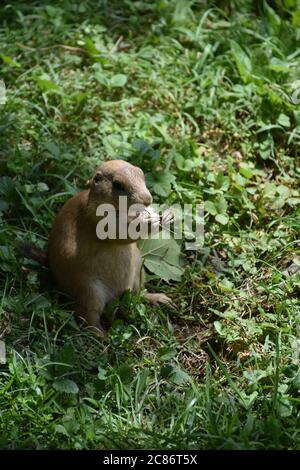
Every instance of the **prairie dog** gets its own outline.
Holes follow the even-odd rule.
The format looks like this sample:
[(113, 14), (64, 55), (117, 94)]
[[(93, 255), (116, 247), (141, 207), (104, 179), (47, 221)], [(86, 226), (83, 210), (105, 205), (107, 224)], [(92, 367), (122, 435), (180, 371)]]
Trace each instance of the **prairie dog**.
[[(100, 204), (112, 204), (117, 211), (119, 207), (119, 196), (126, 196), (128, 203), (128, 207), (134, 204), (141, 204), (148, 208), (152, 202), (152, 197), (146, 186), (143, 171), (139, 168), (127, 162), (120, 160), (107, 161), (97, 169), (90, 183), (90, 189), (81, 192), (68, 200), (59, 212), (55, 220), (49, 237), (48, 254), (48, 262), (53, 276), (62, 290), (72, 296), (76, 303), (76, 314), (85, 320), (88, 326), (101, 330), (100, 317), (105, 307), (112, 302), (127, 289), (138, 292), (141, 287), (142, 258), (136, 242), (130, 239), (123, 240), (117, 239), (101, 240), (97, 237), (96, 230), (97, 221), (96, 210)], [(170, 299), (164, 294), (149, 294), (145, 295), (153, 304), (164, 303), (171, 303)]]

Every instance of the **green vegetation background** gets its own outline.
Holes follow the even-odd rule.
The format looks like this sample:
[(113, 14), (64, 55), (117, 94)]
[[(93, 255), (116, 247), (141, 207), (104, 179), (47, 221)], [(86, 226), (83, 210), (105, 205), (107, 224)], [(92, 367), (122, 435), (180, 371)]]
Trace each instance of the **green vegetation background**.
[[(300, 3), (296, 0), (261, 2), (241, 1), (76, 1), (1, 2), (0, 13), (0, 76), (6, 85), (6, 103), (2, 96), (0, 107), (0, 269), (1, 291), (0, 332), (7, 348), (7, 364), (0, 365), (0, 448), (82, 448), (299, 449), (300, 344), (299, 339), (299, 198), (300, 84)], [(181, 252), (185, 270), (179, 281), (162, 282), (155, 267), (149, 277), (149, 289), (164, 291), (172, 296), (178, 307), (175, 311), (152, 308), (137, 296), (125, 295), (110, 312), (115, 318), (103, 342), (77, 327), (70, 311), (52, 287), (39, 283), (37, 264), (22, 259), (15, 249), (15, 240), (30, 240), (44, 247), (54, 216), (63, 202), (84, 186), (99, 161), (120, 156), (141, 166), (147, 174), (148, 184), (157, 202), (205, 203), (205, 244), (200, 252)], [(178, 270), (171, 270), (170, 278), (178, 277)]]

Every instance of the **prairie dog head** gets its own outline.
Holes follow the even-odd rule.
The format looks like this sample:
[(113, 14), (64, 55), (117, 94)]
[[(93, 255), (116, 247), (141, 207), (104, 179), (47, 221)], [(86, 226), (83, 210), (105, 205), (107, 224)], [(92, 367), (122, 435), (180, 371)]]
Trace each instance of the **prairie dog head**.
[(119, 207), (119, 197), (123, 196), (127, 197), (128, 206), (135, 204), (140, 204), (146, 207), (151, 205), (152, 201), (152, 197), (146, 186), (143, 170), (123, 160), (113, 160), (104, 163), (99, 167), (97, 169), (90, 185), (90, 192), (94, 200), (100, 203), (107, 203), (112, 204), (117, 210)]
[[(152, 197), (146, 185), (143, 171), (139, 168), (125, 161), (119, 160), (112, 160), (105, 163), (98, 167), (90, 184), (90, 190), (87, 209), (89, 217), (94, 220), (98, 220), (96, 231), (97, 237), (101, 240), (126, 240), (126, 242), (132, 242), (142, 238), (148, 238), (149, 234), (155, 234), (159, 232), (163, 226), (163, 222), (167, 219), (166, 215), (160, 216), (151, 205), (152, 203)], [(111, 213), (111, 206), (115, 209)], [(95, 215), (100, 218), (101, 219), (95, 219)]]

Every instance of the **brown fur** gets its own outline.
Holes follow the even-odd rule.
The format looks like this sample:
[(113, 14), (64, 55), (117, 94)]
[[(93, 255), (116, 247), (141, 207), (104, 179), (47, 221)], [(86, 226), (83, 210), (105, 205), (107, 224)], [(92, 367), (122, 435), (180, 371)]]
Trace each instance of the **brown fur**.
[[(142, 259), (135, 241), (130, 240), (99, 240), (96, 235), (96, 207), (102, 203), (111, 203), (118, 209), (118, 195), (127, 195), (128, 206), (135, 203), (143, 204), (148, 207), (152, 201), (152, 197), (145, 184), (144, 175), (141, 169), (121, 160), (113, 160), (105, 163), (98, 168), (91, 182), (89, 190), (81, 192), (72, 198), (63, 206), (55, 220), (49, 239), (48, 254), (49, 266), (54, 277), (61, 288), (75, 299), (77, 306), (77, 315), (85, 319), (88, 325), (101, 330), (99, 318), (104, 308), (127, 289), (137, 292), (141, 286), (141, 279)], [(145, 294), (154, 305), (159, 302), (167, 303), (171, 300), (163, 294)]]

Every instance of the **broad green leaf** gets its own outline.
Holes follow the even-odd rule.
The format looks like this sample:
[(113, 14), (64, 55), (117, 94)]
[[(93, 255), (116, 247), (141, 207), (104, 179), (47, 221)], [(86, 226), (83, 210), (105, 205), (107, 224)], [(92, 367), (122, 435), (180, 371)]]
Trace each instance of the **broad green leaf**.
[(43, 182), (39, 182), (37, 185), (37, 190), (42, 192), (44, 191), (48, 191), (49, 189), (48, 185), (47, 184)]
[(242, 167), (241, 167), (239, 171), (245, 178), (250, 179), (254, 176), (254, 174), (252, 170), (248, 168)]
[(59, 92), (61, 91), (59, 86), (52, 81), (47, 79), (37, 78), (36, 77), (36, 81), (38, 85), (42, 92)]
[(211, 201), (205, 201), (204, 204), (205, 209), (208, 213), (212, 215), (216, 215), (217, 214), (217, 210), (215, 204)]
[(230, 281), (228, 279), (224, 278), (219, 284), (220, 289), (224, 292), (229, 292), (233, 290), (234, 286), (234, 284)]
[(298, 28), (300, 27), (300, 10), (297, 10), (293, 12), (292, 17), (292, 22), (293, 26), (294, 26)]
[(146, 259), (145, 258), (144, 264), (147, 269), (151, 272), (155, 274), (162, 279), (166, 281), (174, 280), (175, 281), (180, 281), (182, 274), (182, 268), (174, 266), (171, 265), (162, 260), (154, 259), (155, 258), (149, 259), (150, 258)]
[(247, 184), (247, 180), (239, 173), (237, 173), (234, 175), (234, 179), (236, 183), (236, 185), (240, 188), (238, 189), (243, 190), (245, 185)]
[(55, 433), (64, 434), (62, 435), (68, 436), (69, 436), (69, 435), (64, 426), (60, 424), (56, 424), (54, 427), (54, 429)]
[(170, 380), (177, 385), (180, 385), (190, 380), (190, 377), (188, 373), (176, 366), (174, 366), (170, 376)]
[(99, 51), (96, 47), (94, 43), (89, 37), (85, 37), (84, 40), (85, 47), (87, 51), (88, 51), (91, 56), (98, 55), (99, 55)]
[(227, 210), (228, 204), (224, 196), (219, 196), (215, 202), (215, 204), (217, 211), (219, 214), (223, 214), (225, 215)]
[(54, 389), (60, 392), (70, 394), (77, 394), (79, 391), (77, 384), (72, 380), (64, 378), (63, 378), (55, 381), (53, 384)]
[(240, 46), (239, 44), (232, 40), (231, 43), (231, 51), (236, 64), (237, 68), (242, 79), (245, 83), (249, 82), (251, 79), (252, 66), (251, 61), (249, 57)]
[(160, 370), (160, 374), (162, 378), (169, 378), (173, 370), (173, 366), (170, 364), (163, 364)]
[(294, 378), (292, 382), (292, 385), (294, 389), (300, 391), (300, 370), (298, 370), (298, 371)]
[(279, 195), (280, 193), (280, 196), (286, 199), (290, 196), (290, 192), (291, 192), (290, 188), (284, 185), (280, 185), (277, 187), (277, 191)]
[(163, 347), (158, 350), (157, 355), (163, 361), (172, 359), (172, 358), (176, 357), (177, 353), (176, 349), (169, 347)]
[(217, 174), (216, 181), (216, 185), (218, 189), (222, 189), (223, 191), (227, 190), (230, 184), (230, 178), (222, 173), (224, 172), (220, 172)]
[(172, 185), (175, 181), (175, 177), (173, 174), (164, 172), (159, 172), (155, 173), (147, 174), (146, 177), (147, 182), (156, 194), (163, 197), (167, 197), (170, 193), (172, 189)]
[(180, 265), (180, 248), (177, 242), (173, 239), (168, 240), (152, 239), (148, 239), (139, 241), (139, 245), (143, 258), (144, 256), (144, 265), (149, 271), (166, 281), (172, 280), (179, 281), (181, 278), (183, 271)]
[(270, 182), (266, 182), (268, 183), (265, 183), (264, 191), (263, 191), (265, 196), (271, 197), (275, 197), (274, 196), (276, 192), (276, 188), (277, 190), (275, 183)]
[[(224, 312), (221, 312), (215, 309), (209, 309), (212, 311), (217, 315), (221, 317), (222, 318), (229, 319), (227, 320), (232, 320), (236, 318), (240, 315), (239, 312), (231, 310), (228, 310)], [(218, 328), (218, 325), (217, 326)]]
[(292, 404), (288, 397), (281, 397), (279, 396), (277, 400), (276, 408), (278, 413), (282, 418), (291, 416), (292, 412), (293, 409)]
[(229, 219), (227, 215), (223, 214), (218, 214), (215, 216), (215, 220), (220, 223), (220, 224), (225, 225), (228, 223)]
[[(55, 364), (55, 371), (54, 376), (58, 375), (63, 376), (63, 374), (68, 373), (72, 370), (77, 362), (77, 357), (75, 349), (71, 343), (67, 343), (61, 348), (57, 348), (51, 357), (51, 358)], [(43, 296), (37, 299), (39, 303), (36, 307), (40, 310), (50, 305), (49, 300)]]
[(289, 73), (291, 67), (290, 62), (281, 60), (275, 57), (274, 57), (270, 60), (269, 69), (270, 69), (276, 72), (280, 72)]
[(104, 381), (107, 379), (108, 375), (107, 370), (104, 369), (99, 367), (98, 376), (99, 380)]
[(43, 145), (44, 149), (48, 151), (50, 154), (56, 158), (58, 158), (60, 154), (60, 150), (58, 146), (53, 142), (48, 141), (50, 142), (45, 142)]
[(172, 22), (175, 24), (179, 23), (184, 23), (190, 19), (192, 17), (191, 2), (184, 0), (177, 0), (174, 4), (175, 6), (172, 17)]
[(12, 178), (8, 176), (4, 176), (0, 178), (0, 195), (4, 196), (5, 199), (10, 201), (14, 199), (16, 195), (16, 184)]
[(281, 113), (278, 118), (277, 120), (278, 124), (284, 127), (290, 127), (291, 123), (289, 117), (286, 115), (282, 113)]
[(97, 82), (104, 86), (108, 86), (107, 87), (110, 85), (110, 81), (106, 74), (101, 70), (97, 70), (94, 75)]
[(103, 138), (103, 144), (108, 155), (114, 158), (118, 155), (121, 148), (124, 147), (124, 143), (122, 139), (122, 136), (118, 134), (109, 134)]
[(178, 266), (180, 263), (180, 247), (178, 243), (173, 239), (168, 240), (166, 239), (160, 240), (162, 239), (147, 239), (139, 241), (139, 246), (143, 256), (147, 258), (154, 257), (158, 259), (163, 259), (174, 266)]
[(258, 395), (258, 392), (256, 391), (253, 392), (249, 395), (247, 395), (244, 391), (240, 391), (241, 399), (238, 401), (240, 401), (242, 405), (244, 405), (246, 409), (249, 409), (255, 401)]
[(214, 321), (214, 326), (218, 334), (222, 336), (223, 331), (222, 330), (222, 323), (219, 321)]
[(124, 384), (132, 382), (131, 381), (133, 376), (133, 372), (132, 367), (131, 367), (126, 363), (122, 363), (124, 364), (119, 365), (117, 369), (117, 372), (120, 379)]
[(116, 74), (118, 75), (114, 75), (111, 79), (110, 77), (109, 83), (111, 87), (123, 87), (127, 82), (127, 76), (123, 74)]

